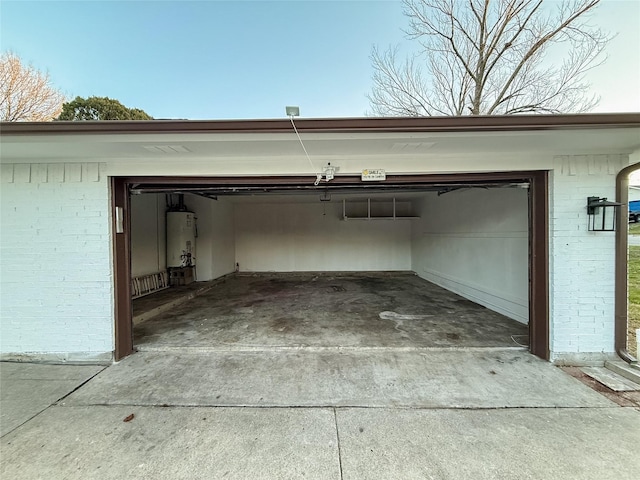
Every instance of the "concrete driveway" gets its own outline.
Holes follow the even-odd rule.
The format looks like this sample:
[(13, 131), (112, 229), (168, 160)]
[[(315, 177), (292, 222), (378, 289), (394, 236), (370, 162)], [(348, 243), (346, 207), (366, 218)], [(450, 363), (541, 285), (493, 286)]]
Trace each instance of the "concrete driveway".
[[(41, 411), (15, 408), (15, 402), (26, 405), (40, 397), (39, 390), (72, 369), (101, 367), (39, 366), (1, 364), (2, 408), (13, 416), (1, 440), (0, 478), (226, 478), (410, 479), (510, 478), (607, 479), (634, 478), (640, 468), (640, 411), (629, 407), (620, 407), (557, 368), (522, 351), (481, 349), (456, 351), (262, 352), (193, 354), (140, 352), (99, 372), (74, 373), (66, 392)], [(20, 387), (19, 370), (51, 369), (51, 379)]]

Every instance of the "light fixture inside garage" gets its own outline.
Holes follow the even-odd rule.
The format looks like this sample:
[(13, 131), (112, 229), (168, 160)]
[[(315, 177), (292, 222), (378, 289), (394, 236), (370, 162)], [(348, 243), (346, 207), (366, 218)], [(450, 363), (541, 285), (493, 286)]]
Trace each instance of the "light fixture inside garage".
[(616, 227), (617, 210), (623, 205), (620, 203), (608, 201), (607, 198), (602, 198), (593, 196), (587, 198), (588, 228), (589, 231), (615, 231)]
[[(300, 112), (298, 106), (285, 106), (286, 115), (289, 117), (297, 137), (310, 164), (313, 170), (317, 172), (317, 170), (312, 162), (304, 144), (297, 130), (294, 120), (294, 116), (299, 116)], [(323, 179), (328, 182), (334, 178), (337, 168), (328, 163), (321, 172), (316, 173), (316, 180), (313, 185), (318, 186)]]

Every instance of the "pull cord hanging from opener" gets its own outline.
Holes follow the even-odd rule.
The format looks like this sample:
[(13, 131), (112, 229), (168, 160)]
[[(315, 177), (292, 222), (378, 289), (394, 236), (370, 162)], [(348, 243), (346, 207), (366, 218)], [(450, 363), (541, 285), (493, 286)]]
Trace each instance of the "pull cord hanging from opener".
[[(312, 161), (300, 136), (294, 121), (294, 116), (299, 116), (299, 108), (292, 106), (286, 106), (286, 113), (289, 117), (293, 127), (295, 133), (311, 166), (313, 171), (317, 171)], [(324, 175), (327, 182), (334, 178), (335, 169), (328, 164), (328, 165), (325, 169), (324, 173), (316, 173), (316, 179), (313, 186), (318, 186)]]

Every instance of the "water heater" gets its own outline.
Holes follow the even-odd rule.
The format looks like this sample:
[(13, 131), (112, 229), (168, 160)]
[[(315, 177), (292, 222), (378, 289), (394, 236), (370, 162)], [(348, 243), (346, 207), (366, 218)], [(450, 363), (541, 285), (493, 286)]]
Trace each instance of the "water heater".
[(191, 266), (195, 265), (195, 245), (196, 231), (195, 216), (193, 212), (179, 211), (170, 211), (166, 213), (166, 224), (167, 268), (173, 268)]

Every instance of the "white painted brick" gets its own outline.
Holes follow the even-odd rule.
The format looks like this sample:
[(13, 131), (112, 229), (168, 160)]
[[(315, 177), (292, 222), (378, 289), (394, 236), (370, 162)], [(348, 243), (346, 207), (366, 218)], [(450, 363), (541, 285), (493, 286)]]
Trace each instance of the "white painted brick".
[(49, 164), (47, 165), (49, 180), (51, 182), (57, 183), (61, 183), (65, 181), (64, 169), (64, 164)]
[(551, 329), (552, 333), (551, 344), (552, 356), (565, 353), (600, 352), (613, 352), (615, 274), (615, 235), (611, 232), (589, 232), (587, 228), (586, 197), (591, 196), (615, 198), (615, 174), (629, 162), (625, 155), (556, 156), (550, 182), (552, 193), (550, 197), (550, 285), (552, 293), (550, 302)]
[(48, 182), (48, 169), (46, 164), (34, 164), (31, 168), (31, 181), (39, 184)]
[(46, 165), (16, 165), (13, 171), (18, 173), (14, 183), (4, 184), (0, 192), (0, 208), (2, 227), (0, 231), (0, 244), (3, 250), (0, 256), (1, 292), (0, 313), (2, 320), (0, 327), (0, 353), (49, 352), (67, 353), (80, 352), (113, 352), (113, 309), (108, 210), (109, 206), (107, 178), (99, 179), (99, 167), (80, 164), (51, 164)]
[(31, 180), (31, 164), (14, 164), (14, 183), (29, 183)]
[(65, 171), (65, 182), (82, 182), (82, 163), (65, 163), (64, 167)]
[(0, 183), (14, 183), (14, 164), (0, 164)]
[(82, 177), (83, 181), (92, 182), (98, 182), (100, 179), (99, 164), (93, 163), (86, 163), (82, 165)]

